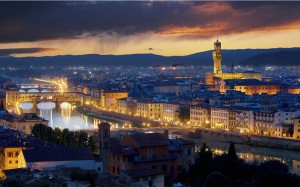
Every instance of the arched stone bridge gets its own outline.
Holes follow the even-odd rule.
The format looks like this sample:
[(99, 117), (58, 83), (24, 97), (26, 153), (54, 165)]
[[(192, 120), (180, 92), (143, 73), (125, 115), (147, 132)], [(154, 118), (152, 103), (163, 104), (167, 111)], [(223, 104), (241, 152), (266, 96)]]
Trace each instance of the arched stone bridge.
[(54, 92), (58, 92), (59, 91), (51, 88), (20, 88), (19, 91), (19, 93), (47, 93), (51, 92), (50, 93)]
[(81, 102), (81, 95), (75, 92), (67, 92), (63, 93), (57, 92), (41, 92), (39, 93), (19, 93), (19, 100), (17, 100), (21, 103), (22, 102), (29, 102), (38, 103), (43, 101), (62, 102), (68, 102), (72, 103), (77, 102), (75, 103)]

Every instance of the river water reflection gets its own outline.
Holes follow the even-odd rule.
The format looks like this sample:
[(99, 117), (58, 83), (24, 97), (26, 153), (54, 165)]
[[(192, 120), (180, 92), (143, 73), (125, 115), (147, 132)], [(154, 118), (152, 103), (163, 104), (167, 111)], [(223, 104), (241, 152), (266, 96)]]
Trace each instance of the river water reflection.
[[(78, 112), (75, 107), (70, 104), (66, 102), (62, 103), (58, 106), (56, 106), (56, 104), (52, 102), (40, 102), (35, 108), (32, 103), (21, 103), (20, 109), (21, 108), (21, 113), (37, 113), (39, 116), (44, 118), (49, 121), (49, 125), (53, 128), (57, 127), (62, 128), (62, 129), (67, 128), (71, 130), (88, 129), (96, 129), (98, 124), (101, 122), (106, 121), (104, 120), (98, 119), (90, 117), (89, 117)], [(112, 124), (114, 126), (118, 124)]]
[[(270, 160), (277, 160), (285, 164), (289, 167), (290, 172), (300, 175), (300, 152), (294, 151), (285, 150), (268, 148), (251, 146), (240, 144), (235, 144), (236, 151), (239, 157), (249, 163), (251, 163), (255, 161), (260, 162), (262, 162)], [(196, 149), (198, 149), (199, 150), (204, 142), (209, 146), (215, 155), (220, 155), (227, 152), (229, 148), (229, 143), (212, 140), (196, 140)]]
[[(71, 130), (90, 129), (97, 129), (97, 125), (105, 120), (95, 118), (86, 116), (76, 111), (75, 107), (68, 103), (63, 103), (58, 106), (51, 102), (43, 102), (34, 107), (32, 103), (21, 103), (20, 109), (24, 113), (34, 112), (49, 121), (49, 125), (53, 128), (58, 127), (62, 128), (67, 128)], [(291, 172), (295, 173), (300, 174), (300, 153), (295, 151), (280, 150), (274, 149), (265, 148), (257, 147), (252, 147), (244, 145), (236, 144), (236, 149), (238, 156), (248, 162), (252, 162), (256, 160), (260, 162), (273, 159), (278, 160), (288, 165)], [(203, 142), (206, 142), (209, 147), (213, 150), (215, 154), (221, 154), (227, 151), (229, 147), (229, 143), (225, 143), (217, 141), (201, 140), (197, 140), (197, 148), (200, 148)], [(118, 124), (110, 122), (113, 127), (122, 127), (124, 124)]]

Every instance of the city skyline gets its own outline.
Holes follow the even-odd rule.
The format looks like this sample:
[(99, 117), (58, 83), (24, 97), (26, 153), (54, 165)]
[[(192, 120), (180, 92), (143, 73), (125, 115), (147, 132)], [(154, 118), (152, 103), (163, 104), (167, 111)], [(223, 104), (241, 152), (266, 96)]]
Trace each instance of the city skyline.
[(152, 53), (167, 56), (180, 56), (213, 49), (211, 43), (218, 37), (224, 44), (222, 49), (229, 49), (299, 47), (300, 39), (300, 27), (299, 2), (189, 2), (184, 1), (172, 2), (158, 2), (154, 1), (136, 2), (93, 2), (1, 2), (0, 56), (50, 56), (70, 54), (74, 55), (85, 54), (125, 54)]

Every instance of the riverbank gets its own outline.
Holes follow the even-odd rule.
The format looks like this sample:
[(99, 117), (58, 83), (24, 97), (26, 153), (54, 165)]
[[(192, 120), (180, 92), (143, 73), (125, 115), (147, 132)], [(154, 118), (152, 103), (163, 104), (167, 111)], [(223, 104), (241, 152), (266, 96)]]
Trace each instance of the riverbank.
[[(300, 141), (289, 139), (276, 138), (270, 137), (258, 136), (250, 135), (252, 136), (238, 134), (236, 133), (232, 133), (225, 131), (218, 131), (211, 129), (197, 129), (193, 132), (191, 128), (187, 135), (182, 135), (189, 139), (211, 140), (221, 142), (233, 142), (237, 144), (246, 145), (254, 147), (263, 147), (268, 148), (285, 150), (300, 151)], [(132, 127), (141, 128), (146, 128), (141, 124), (151, 124), (151, 127), (161, 127), (160, 122), (158, 122), (143, 118), (134, 116), (130, 116), (109, 111), (98, 110), (90, 108), (84, 107), (78, 107), (77, 111), (83, 114), (94, 118), (107, 120), (107, 121), (124, 124), (132, 124)], [(180, 134), (181, 129), (178, 129), (178, 134)]]
[(189, 138), (193, 139), (210, 140), (222, 142), (228, 142), (226, 143), (232, 142), (245, 145), (257, 147), (263, 147), (275, 149), (279, 149), (296, 151), (300, 151), (300, 142), (296, 140), (288, 139), (277, 138), (260, 136), (250, 135), (246, 135), (236, 134), (228, 132), (219, 131), (215, 131), (208, 129), (196, 129), (195, 132), (191, 132), (186, 136)]
[(122, 119), (116, 118), (113, 116), (103, 115), (100, 113), (98, 113), (87, 108), (88, 109), (84, 109), (83, 107), (77, 107), (76, 110), (80, 113), (84, 115), (98, 119), (101, 119), (116, 123), (129, 123), (131, 122)]
[(154, 127), (158, 127), (160, 126), (160, 122), (155, 121), (148, 119), (140, 117), (132, 116), (118, 113), (114, 112), (101, 110), (93, 108), (85, 107), (77, 107), (76, 109), (78, 112), (87, 116), (99, 119), (103, 119), (108, 121), (113, 122), (124, 124), (126, 123), (132, 125), (132, 127), (144, 127), (143, 125), (149, 124), (149, 126)]

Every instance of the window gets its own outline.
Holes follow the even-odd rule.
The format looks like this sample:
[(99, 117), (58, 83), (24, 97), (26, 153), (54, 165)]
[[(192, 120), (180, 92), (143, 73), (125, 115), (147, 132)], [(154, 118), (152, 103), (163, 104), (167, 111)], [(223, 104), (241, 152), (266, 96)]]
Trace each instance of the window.
[(13, 161), (9, 160), (9, 164), (12, 164), (12, 162)]
[(10, 151), (6, 154), (8, 154), (8, 157), (13, 157), (13, 153), (14, 152)]

